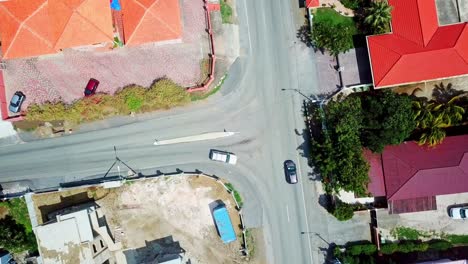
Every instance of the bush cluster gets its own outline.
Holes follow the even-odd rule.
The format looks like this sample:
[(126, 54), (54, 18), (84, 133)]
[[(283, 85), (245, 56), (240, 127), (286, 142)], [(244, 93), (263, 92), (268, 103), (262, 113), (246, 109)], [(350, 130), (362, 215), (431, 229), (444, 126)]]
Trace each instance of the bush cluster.
[(156, 80), (149, 88), (136, 85), (130, 85), (117, 92), (113, 95), (105, 94), (97, 94), (93, 96), (79, 99), (68, 105), (62, 102), (50, 102), (43, 104), (33, 104), (28, 107), (27, 111), (26, 120), (48, 122), (58, 120), (65, 120), (77, 123), (102, 119), (115, 115), (123, 115), (131, 113), (147, 112), (162, 109), (167, 109), (176, 106), (183, 105), (190, 102), (190, 95), (186, 92), (184, 88), (178, 85), (171, 80), (167, 79)]

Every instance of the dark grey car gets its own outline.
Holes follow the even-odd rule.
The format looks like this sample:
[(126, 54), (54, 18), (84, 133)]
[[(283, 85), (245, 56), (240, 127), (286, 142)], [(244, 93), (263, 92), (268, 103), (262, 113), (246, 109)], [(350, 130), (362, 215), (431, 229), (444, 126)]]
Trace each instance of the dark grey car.
[(294, 162), (290, 160), (286, 160), (284, 163), (284, 168), (287, 182), (291, 184), (296, 184), (298, 181), (296, 166)]
[(10, 102), (9, 107), (9, 111), (13, 113), (17, 113), (21, 111), (21, 106), (25, 99), (25, 95), (20, 91), (17, 91), (13, 96)]

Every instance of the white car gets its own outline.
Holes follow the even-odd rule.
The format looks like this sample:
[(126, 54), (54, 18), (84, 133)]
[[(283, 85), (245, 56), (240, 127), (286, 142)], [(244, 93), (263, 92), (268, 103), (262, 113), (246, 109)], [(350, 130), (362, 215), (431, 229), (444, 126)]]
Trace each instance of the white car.
[(450, 209), (450, 217), (453, 219), (466, 219), (467, 217), (468, 211), (468, 207), (464, 206), (466, 207), (454, 207)]
[(223, 151), (215, 150), (211, 150), (209, 156), (210, 159), (216, 161), (228, 163), (233, 165), (237, 163), (237, 157), (235, 154)]

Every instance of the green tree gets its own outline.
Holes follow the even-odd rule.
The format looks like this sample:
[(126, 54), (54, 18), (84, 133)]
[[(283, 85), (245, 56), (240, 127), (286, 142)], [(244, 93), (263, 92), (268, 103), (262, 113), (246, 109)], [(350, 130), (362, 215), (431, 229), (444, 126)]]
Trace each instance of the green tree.
[(372, 27), (373, 34), (378, 34), (385, 33), (391, 20), (391, 15), (392, 7), (388, 5), (387, 1), (380, 1), (378, 2), (372, 2), (370, 7), (366, 9), (366, 16), (364, 20), (364, 23)]
[(397, 145), (401, 143), (410, 136), (411, 132), (416, 128), (416, 123), (414, 119), (413, 107), (411, 98), (406, 95), (400, 95), (388, 90), (380, 91), (365, 95), (362, 99), (363, 113), (364, 116), (362, 134), (361, 136), (363, 145), (374, 152), (381, 153), (386, 145)]
[(341, 24), (330, 24), (323, 22), (314, 24), (312, 32), (312, 39), (315, 46), (319, 48), (328, 50), (330, 54), (335, 56), (340, 53), (345, 52), (353, 48), (353, 36), (355, 32), (355, 28), (349, 25)]
[(359, 98), (355, 97), (349, 97), (340, 102), (334, 101), (329, 102), (325, 109), (325, 121), (327, 127), (332, 128), (324, 132), (322, 139), (316, 139), (314, 144), (315, 150), (312, 157), (320, 171), (327, 191), (331, 191), (338, 192), (342, 189), (347, 191), (354, 192), (359, 196), (363, 196), (367, 193), (366, 188), (368, 181), (368, 173), (369, 167), (362, 154), (362, 146), (360, 140), (360, 131), (362, 123), (362, 117), (361, 102)]
[(0, 248), (3, 248), (13, 253), (18, 253), (27, 250), (35, 250), (36, 246), (35, 239), (33, 234), (27, 234), (23, 226), (15, 221), (11, 216), (7, 215), (6, 217), (0, 220)]
[[(349, 220), (353, 217), (354, 213), (354, 205), (349, 204), (345, 203), (338, 199), (337, 199), (335, 203), (334, 207), (332, 210), (332, 214), (337, 220), (341, 221), (345, 221)], [(353, 255), (357, 255), (362, 254), (360, 250), (359, 253)], [(355, 251), (358, 250), (356, 247)]]

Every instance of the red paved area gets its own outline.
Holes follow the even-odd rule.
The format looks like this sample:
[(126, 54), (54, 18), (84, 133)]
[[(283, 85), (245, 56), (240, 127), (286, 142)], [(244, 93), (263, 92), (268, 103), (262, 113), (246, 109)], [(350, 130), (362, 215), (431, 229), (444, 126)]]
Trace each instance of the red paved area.
[(134, 84), (149, 86), (154, 80), (165, 76), (184, 86), (194, 86), (200, 77), (200, 61), (210, 52), (207, 34), (205, 30), (206, 24), (202, 0), (182, 0), (181, 5), (181, 12), (183, 24), (183, 34), (181, 43), (155, 43), (147, 44), (136, 47), (126, 47), (107, 52), (94, 52), (85, 50), (69, 49), (60, 54), (27, 59), (15, 59), (6, 61), (7, 67), (4, 73), (7, 99), (11, 97), (15, 91), (22, 90), (26, 95), (25, 107), (33, 101), (39, 102), (52, 101), (62, 98), (66, 102), (70, 102), (82, 96), (83, 90), (89, 78), (97, 78), (100, 82), (99, 91), (112, 93), (123, 86)]

